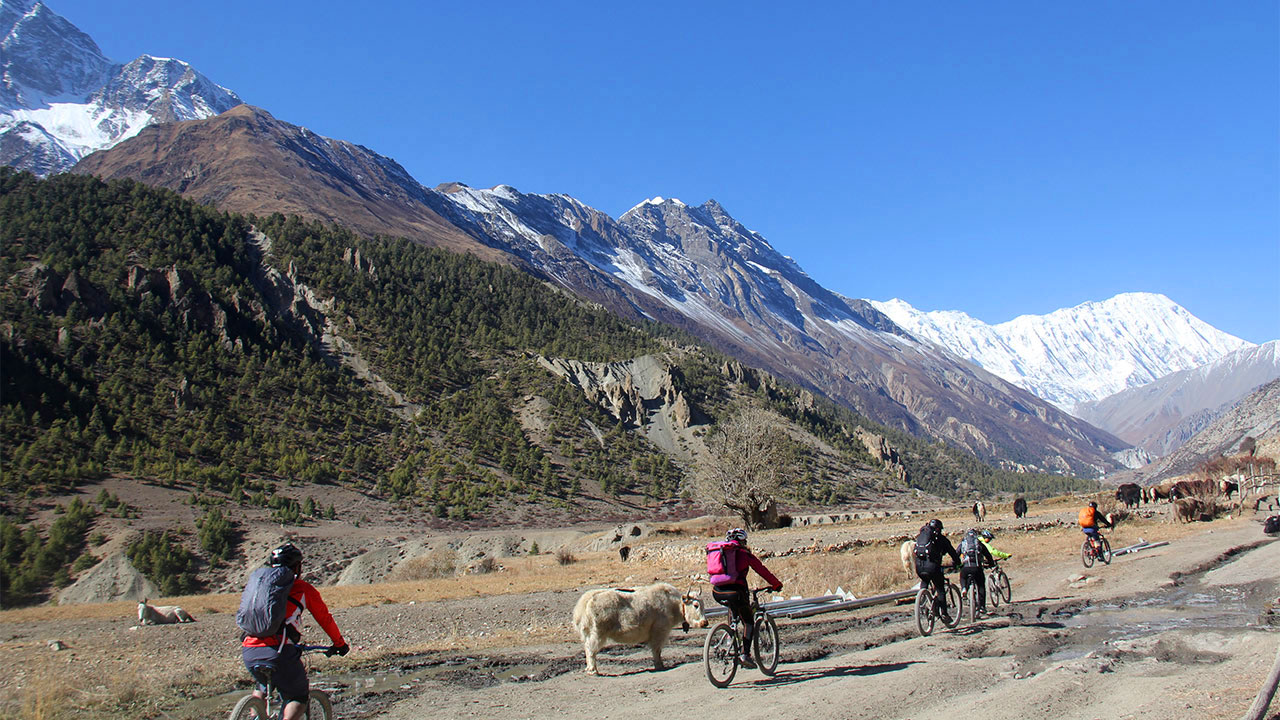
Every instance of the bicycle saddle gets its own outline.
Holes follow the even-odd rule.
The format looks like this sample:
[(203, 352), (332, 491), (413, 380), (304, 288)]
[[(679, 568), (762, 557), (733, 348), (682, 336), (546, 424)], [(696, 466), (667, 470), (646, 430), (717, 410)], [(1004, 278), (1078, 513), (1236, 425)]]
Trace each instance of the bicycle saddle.
[(255, 664), (250, 669), (251, 674), (261, 685), (270, 686), (274, 675), (275, 667), (271, 665), (261, 664)]

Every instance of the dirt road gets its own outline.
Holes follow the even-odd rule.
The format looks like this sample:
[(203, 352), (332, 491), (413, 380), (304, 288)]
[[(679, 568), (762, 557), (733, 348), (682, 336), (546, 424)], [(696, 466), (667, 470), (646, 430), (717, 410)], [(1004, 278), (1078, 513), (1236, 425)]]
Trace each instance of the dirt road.
[(412, 696), (384, 709), (381, 717), (586, 718), (678, 717), (793, 718), (921, 718), (982, 716), (986, 718), (1240, 718), (1275, 657), (1280, 634), (1261, 613), (1280, 591), (1280, 544), (1266, 540), (1253, 522), (1236, 522), (1173, 545), (1115, 559), (1112, 565), (1087, 571), (1066, 563), (1034, 578), (1014, 576), (1015, 605), (1001, 608), (995, 618), (925, 638), (914, 637), (905, 608), (781, 623), (783, 663), (774, 679), (743, 669), (731, 687), (717, 691), (706, 681), (697, 655), (703, 633), (679, 640), (667, 656), (680, 664), (664, 672), (650, 672), (645, 649), (619, 648), (602, 660), (602, 670), (613, 677), (586, 677), (579, 666), (544, 679), (520, 680), (523, 669), (548, 674), (540, 664), (565, 657), (557, 652), (526, 658), (515, 679), (477, 683), (473, 673), (427, 675), (406, 681)]
[[(684, 716), (751, 718), (922, 718), (980, 716), (987, 718), (1239, 718), (1252, 700), (1280, 646), (1280, 628), (1268, 611), (1280, 594), (1280, 545), (1262, 535), (1257, 519), (1240, 519), (1180, 527), (1156, 520), (1112, 537), (1161, 536), (1175, 542), (1085, 571), (1071, 548), (1079, 533), (1069, 528), (1003, 533), (999, 539), (1015, 552), (1036, 543), (1053, 550), (1034, 562), (1023, 555), (1008, 563), (1016, 602), (975, 625), (917, 638), (908, 604), (780, 621), (782, 662), (774, 679), (743, 669), (729, 688), (717, 691), (705, 680), (700, 657), (705, 631), (677, 632), (663, 655), (671, 669), (652, 673), (647, 649), (612, 645), (600, 655), (601, 678), (584, 675), (582, 651), (567, 623), (577, 595), (586, 587), (681, 577), (694, 570), (683, 555), (643, 565), (588, 560), (562, 568), (462, 577), (440, 582), (460, 593), (414, 602), (378, 585), (326, 589), (330, 598), (347, 599), (334, 613), (356, 651), (344, 659), (317, 659), (311, 666), (312, 683), (331, 692), (340, 718), (622, 718)], [(226, 713), (248, 682), (235, 650), (234, 595), (202, 597), (196, 624), (138, 627), (128, 604), (47, 607), (0, 613), (0, 645), (10, 670), (0, 674), (0, 717), (98, 717), (209, 718)], [(865, 538), (897, 537), (920, 522), (911, 520), (760, 534), (758, 546), (776, 554), (768, 563), (785, 572), (789, 587), (801, 587), (805, 576), (785, 551)], [(513, 591), (511, 583), (530, 583), (527, 572), (568, 572), (561, 581), (536, 583), (537, 590)], [(854, 553), (834, 553), (827, 568), (856, 563)], [(682, 537), (665, 542), (674, 548), (698, 545), (698, 538)], [(883, 543), (879, 552), (896, 563), (896, 544)]]

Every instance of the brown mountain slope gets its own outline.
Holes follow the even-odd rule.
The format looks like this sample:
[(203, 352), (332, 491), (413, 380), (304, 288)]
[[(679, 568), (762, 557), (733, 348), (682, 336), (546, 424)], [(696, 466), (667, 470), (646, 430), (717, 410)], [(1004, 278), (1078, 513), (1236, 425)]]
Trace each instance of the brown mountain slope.
[(361, 232), (393, 234), (523, 267), (536, 275), (629, 319), (647, 318), (674, 325), (747, 363), (824, 395), (876, 421), (920, 436), (942, 439), (986, 461), (1030, 470), (1092, 474), (1117, 466), (1110, 454), (1124, 447), (1123, 442), (962, 361), (916, 341), (865, 302), (841, 298), (824, 289), (713, 201), (692, 209), (677, 201), (643, 204), (616, 220), (565, 195), (526, 195), (507, 185), (481, 191), (453, 183), (433, 191), (422, 187), (395, 162), (360, 146), (321, 137), (247, 105), (208, 120), (147, 128), (141, 135), (83, 160), (74, 171), (112, 178), (128, 178), (173, 190), (225, 209), (259, 213), (298, 213), (342, 224)]
[(407, 237), (431, 245), (510, 264), (512, 256), (477, 242), (437, 215), (425, 203), (424, 190), (400, 165), (359, 145), (322, 137), (303, 128), (279, 121), (262, 109), (242, 104), (211, 119), (149, 126), (127, 142), (86, 157), (71, 171), (109, 179), (126, 178), (177, 191), (197, 201), (231, 211), (264, 215), (272, 213), (294, 214), (342, 225), (365, 235), (382, 234)]

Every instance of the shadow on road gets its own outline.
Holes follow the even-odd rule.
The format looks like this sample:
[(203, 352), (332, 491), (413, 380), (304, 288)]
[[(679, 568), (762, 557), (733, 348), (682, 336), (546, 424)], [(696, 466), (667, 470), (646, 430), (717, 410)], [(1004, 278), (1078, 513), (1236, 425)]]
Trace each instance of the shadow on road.
[(772, 678), (767, 677), (752, 682), (740, 684), (752, 687), (768, 687), (789, 685), (818, 679), (869, 676), (901, 670), (909, 666), (924, 661), (910, 661), (908, 662), (883, 663), (855, 666), (842, 666), (780, 671)]

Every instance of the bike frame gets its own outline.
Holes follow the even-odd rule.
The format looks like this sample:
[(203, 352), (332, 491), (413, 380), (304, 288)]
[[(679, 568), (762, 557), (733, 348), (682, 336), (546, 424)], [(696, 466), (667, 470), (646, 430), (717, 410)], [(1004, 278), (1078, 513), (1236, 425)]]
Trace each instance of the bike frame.
[[(287, 704), (279, 694), (273, 682), (274, 676), (273, 672), (271, 679), (265, 683), (265, 689), (263, 698), (267, 713), (267, 718), (273, 718), (282, 716), (284, 707)], [(324, 652), (332, 649), (332, 646), (310, 645), (298, 645), (300, 652), (300, 657), (313, 652)], [(272, 715), (272, 707), (273, 699), (278, 699), (280, 706), (276, 714)], [(257, 681), (258, 677), (254, 675), (254, 680)], [(256, 685), (254, 689), (258, 689)]]

